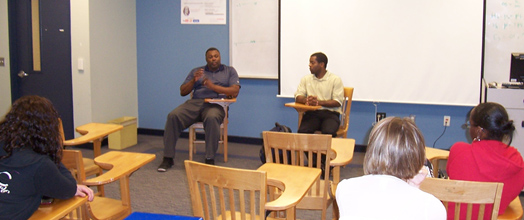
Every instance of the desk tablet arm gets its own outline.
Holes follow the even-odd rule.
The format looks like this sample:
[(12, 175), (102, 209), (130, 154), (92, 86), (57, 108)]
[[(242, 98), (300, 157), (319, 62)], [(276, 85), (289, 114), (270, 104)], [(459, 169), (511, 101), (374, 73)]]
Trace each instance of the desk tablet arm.
[(95, 163), (100, 166), (110, 170), (103, 174), (94, 178), (88, 179), (82, 183), (89, 186), (96, 186), (114, 182), (119, 179), (120, 189), (120, 200), (104, 197), (96, 197), (92, 202), (88, 203), (88, 209), (92, 219), (123, 219), (131, 213), (131, 203), (129, 183), (130, 181), (130, 175), (141, 167), (155, 159), (155, 154), (149, 154), (125, 152), (111, 151), (95, 158)]
[(346, 138), (332, 138), (332, 146), (331, 150), (335, 157), (330, 161), (330, 165), (334, 168), (332, 173), (334, 186), (336, 187), (340, 181), (340, 167), (347, 165), (352, 161), (354, 152), (355, 140)]

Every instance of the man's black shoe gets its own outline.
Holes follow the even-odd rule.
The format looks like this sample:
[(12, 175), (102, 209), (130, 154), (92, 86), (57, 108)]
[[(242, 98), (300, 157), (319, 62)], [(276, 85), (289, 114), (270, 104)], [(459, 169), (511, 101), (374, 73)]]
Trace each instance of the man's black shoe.
[(167, 170), (168, 169), (172, 167), (174, 163), (173, 158), (164, 157), (162, 162), (159, 166), (157, 170), (159, 172), (166, 172)]
[(214, 164), (214, 159), (210, 159), (206, 158), (205, 161), (206, 164), (214, 165), (215, 163)]

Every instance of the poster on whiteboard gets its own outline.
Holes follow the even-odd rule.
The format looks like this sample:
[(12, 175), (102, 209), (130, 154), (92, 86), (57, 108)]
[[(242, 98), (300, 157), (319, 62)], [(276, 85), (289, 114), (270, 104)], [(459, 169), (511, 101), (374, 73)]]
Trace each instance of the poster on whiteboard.
[(227, 0), (181, 0), (181, 24), (221, 24), (226, 25), (226, 14)]

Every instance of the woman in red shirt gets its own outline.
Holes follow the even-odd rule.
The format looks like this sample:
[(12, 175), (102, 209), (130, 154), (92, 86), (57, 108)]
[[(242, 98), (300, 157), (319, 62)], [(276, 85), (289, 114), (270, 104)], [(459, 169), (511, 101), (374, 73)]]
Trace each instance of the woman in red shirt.
[[(522, 156), (515, 148), (510, 146), (515, 128), (512, 120), (509, 120), (508, 114), (501, 104), (489, 102), (480, 104), (471, 110), (469, 120), (469, 132), (474, 141), (470, 144), (462, 142), (456, 143), (451, 147), (447, 165), (447, 171), (450, 179), (489, 182), (500, 182), (504, 183), (500, 205), (499, 214), (503, 213), (511, 201), (516, 198), (524, 187), (524, 164)], [(448, 219), (452, 218), (454, 211), (454, 207), (449, 204), (448, 215)], [(466, 205), (461, 206), (461, 216), (466, 213)], [(491, 213), (492, 206), (486, 206), (487, 213)], [(478, 206), (474, 206), (473, 213), (478, 213)], [(489, 219), (489, 215), (484, 214), (485, 219)]]

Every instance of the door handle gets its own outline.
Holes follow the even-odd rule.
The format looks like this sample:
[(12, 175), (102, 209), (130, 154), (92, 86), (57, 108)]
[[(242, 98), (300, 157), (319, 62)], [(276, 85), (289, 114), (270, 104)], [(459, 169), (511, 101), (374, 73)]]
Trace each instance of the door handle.
[(23, 78), (29, 75), (24, 71), (22, 69), (17, 75), (21, 78)]

